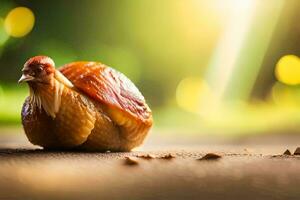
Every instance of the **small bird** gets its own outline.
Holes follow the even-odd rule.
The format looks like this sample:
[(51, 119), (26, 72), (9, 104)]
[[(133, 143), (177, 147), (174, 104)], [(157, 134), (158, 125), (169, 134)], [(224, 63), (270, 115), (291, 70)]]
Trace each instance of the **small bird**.
[(24, 82), (28, 83), (30, 94), (26, 99), (23, 105), (21, 113), (23, 127), (26, 135), (31, 143), (41, 146), (45, 149), (62, 150), (112, 151), (129, 151), (142, 144), (153, 123), (152, 112), (146, 103), (144, 98), (134, 84), (123, 74), (99, 62), (74, 62), (63, 66), (59, 69), (55, 69), (55, 65), (53, 60), (46, 56), (36, 56), (29, 59), (24, 65), (19, 83)]

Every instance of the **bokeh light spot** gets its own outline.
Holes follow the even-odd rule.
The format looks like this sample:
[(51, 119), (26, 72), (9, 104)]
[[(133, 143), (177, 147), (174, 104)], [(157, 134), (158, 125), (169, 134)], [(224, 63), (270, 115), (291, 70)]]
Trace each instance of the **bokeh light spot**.
[(199, 78), (192, 77), (188, 77), (180, 81), (180, 82), (177, 87), (176, 92), (176, 99), (179, 106), (185, 110), (190, 112), (197, 113), (201, 112), (201, 109), (204, 104), (211, 96), (211, 92), (210, 88), (207, 83), (203, 80)]
[(22, 37), (28, 34), (32, 29), (34, 25), (35, 19), (33, 12), (29, 9), (25, 7), (18, 7), (11, 10), (6, 17), (4, 22), (4, 26), (7, 33), (8, 34), (13, 37)]
[(294, 106), (299, 105), (300, 99), (300, 88), (297, 86), (288, 86), (278, 82), (274, 84), (271, 91), (271, 96), (274, 103), (278, 105), (290, 106)]
[(286, 55), (282, 57), (278, 62), (275, 69), (275, 75), (278, 81), (288, 85), (295, 85), (300, 83), (300, 58), (294, 55)]

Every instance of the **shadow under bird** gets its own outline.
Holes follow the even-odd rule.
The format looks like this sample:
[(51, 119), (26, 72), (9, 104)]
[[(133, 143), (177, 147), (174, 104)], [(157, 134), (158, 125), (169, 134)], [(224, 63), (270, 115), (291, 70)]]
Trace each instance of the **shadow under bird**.
[(22, 71), (23, 74), (18, 83), (28, 82), (30, 94), (26, 99), (22, 108), (22, 122), (25, 133), (31, 143), (44, 147), (46, 149), (76, 149), (92, 151), (128, 151), (142, 144), (146, 136), (152, 125), (152, 114), (142, 95), (136, 87), (126, 76), (119, 72), (98, 62), (75, 62), (65, 65), (58, 69), (55, 69), (55, 65), (52, 59), (46, 56), (35, 56), (26, 62)]

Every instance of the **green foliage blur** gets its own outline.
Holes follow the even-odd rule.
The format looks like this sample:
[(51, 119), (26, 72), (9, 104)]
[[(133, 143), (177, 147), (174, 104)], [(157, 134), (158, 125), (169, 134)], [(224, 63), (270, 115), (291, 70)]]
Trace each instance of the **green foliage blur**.
[[(17, 84), (23, 65), (28, 58), (37, 55), (46, 55), (52, 58), (58, 67), (70, 62), (83, 60), (90, 61), (99, 61), (122, 72), (134, 82), (143, 94), (154, 113), (155, 127), (188, 130), (198, 133), (218, 125), (229, 132), (246, 132), (253, 131), (262, 132), (279, 120), (270, 113), (284, 113), (289, 116), (290, 112), (284, 109), (270, 108), (269, 96), (276, 81), (273, 72), (277, 61), (286, 54), (299, 54), (299, 32), (291, 34), (292, 24), (299, 18), (300, 2), (294, 0), (288, 1), (264, 2), (256, 1), (245, 3), (234, 0), (135, 0), (100, 0), (44, 1), (0, 0), (0, 126), (20, 125), (20, 112), (23, 101), (28, 94), (27, 86)], [(35, 16), (35, 25), (30, 33), (20, 38), (6, 37), (2, 22), (12, 8), (23, 6), (31, 9)], [(200, 81), (195, 81), (195, 86), (182, 86), (182, 94), (178, 89), (180, 82), (189, 77), (198, 77)], [(210, 93), (198, 92), (204, 86), (198, 85), (203, 79), (210, 87)], [(263, 112), (270, 112), (269, 123), (260, 123)], [(215, 93), (207, 101), (205, 106), (193, 106), (211, 94)], [(220, 108), (213, 104), (217, 98), (222, 103)], [(249, 102), (264, 102), (257, 104), (247, 106)], [(191, 100), (197, 94), (199, 99)]]
[[(218, 24), (210, 24), (205, 20), (207, 12), (189, 13), (193, 5), (187, 5), (182, 1), (175, 2), (169, 1), (86, 1), (72, 1), (72, 3), (65, 1), (17, 1), (13, 2), (1, 0), (2, 10), (0, 11), (1, 17), (5, 17), (9, 10), (17, 6), (25, 6), (30, 8), (36, 17), (36, 21), (33, 31), (23, 38), (11, 38), (1, 47), (0, 68), (0, 81), (9, 99), (13, 89), (18, 93), (21, 89), (16, 83), (21, 74), (20, 70), (27, 59), (36, 55), (47, 55), (54, 59), (57, 66), (79, 60), (100, 61), (119, 70), (125, 74), (135, 83), (145, 96), (151, 107), (156, 108), (161, 108), (174, 98), (176, 87), (178, 83), (183, 77), (194, 74), (201, 74), (209, 59), (210, 54), (217, 40), (218, 32), (208, 35), (214, 29), (219, 29)], [(1, 114), (1, 121), (5, 121), (6, 115)], [(14, 105), (15, 102), (7, 101), (6, 104)], [(204, 23), (210, 26), (203, 29)], [(210, 41), (205, 41), (207, 37), (211, 37)], [(188, 8), (180, 8), (184, 5)], [(17, 102), (18, 108), (21, 102)], [(186, 15), (197, 15), (195, 16), (184, 16)], [(188, 28), (192, 30), (183, 31)]]

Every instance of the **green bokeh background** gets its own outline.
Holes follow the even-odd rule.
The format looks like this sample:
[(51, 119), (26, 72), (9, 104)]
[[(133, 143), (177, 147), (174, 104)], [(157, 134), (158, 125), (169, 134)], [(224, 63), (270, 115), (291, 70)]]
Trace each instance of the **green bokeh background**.
[[(58, 66), (78, 60), (100, 61), (126, 74), (138, 87), (144, 95), (154, 114), (155, 128), (162, 129), (182, 130), (194, 133), (210, 132), (235, 133), (263, 133), (273, 130), (271, 123), (280, 123), (278, 129), (292, 128), (299, 118), (297, 110), (284, 107), (272, 106), (268, 101), (270, 91), (276, 81), (273, 73), (276, 63), (283, 55), (290, 54), (299, 55), (300, 48), (298, 23), (300, 7), (299, 1), (294, 0), (286, 1), (282, 0), (272, 1), (255, 1), (253, 16), (251, 23), (247, 24), (248, 30), (235, 63), (235, 67), (228, 82), (222, 103), (217, 115), (205, 116), (189, 112), (179, 107), (176, 102), (176, 89), (181, 80), (187, 77), (194, 76), (205, 79), (208, 72), (213, 68), (213, 63), (217, 62), (222, 73), (222, 61), (215, 62), (216, 51), (228, 24), (228, 14), (240, 9), (241, 3), (233, 0), (186, 0), (145, 0), (137, 1), (133, 0), (41, 1), (36, 0), (28, 1), (17, 1), (0, 0), (0, 126), (20, 126), (20, 111), (24, 98), (29, 94), (26, 85), (18, 85), (17, 81), (21, 74), (21, 69), (25, 61), (30, 57), (41, 54), (50, 56)], [(5, 40), (6, 36), (2, 25), (5, 17), (10, 10), (19, 6), (26, 6), (32, 10), (36, 19), (34, 28), (29, 34), (21, 38), (10, 38)], [(263, 116), (267, 112), (269, 117), (265, 123), (261, 123)], [(299, 89), (291, 92), (297, 96)], [(276, 115), (285, 116), (279, 119)], [(216, 91), (220, 88), (211, 88)], [(257, 104), (253, 103), (258, 101), (262, 103)]]

